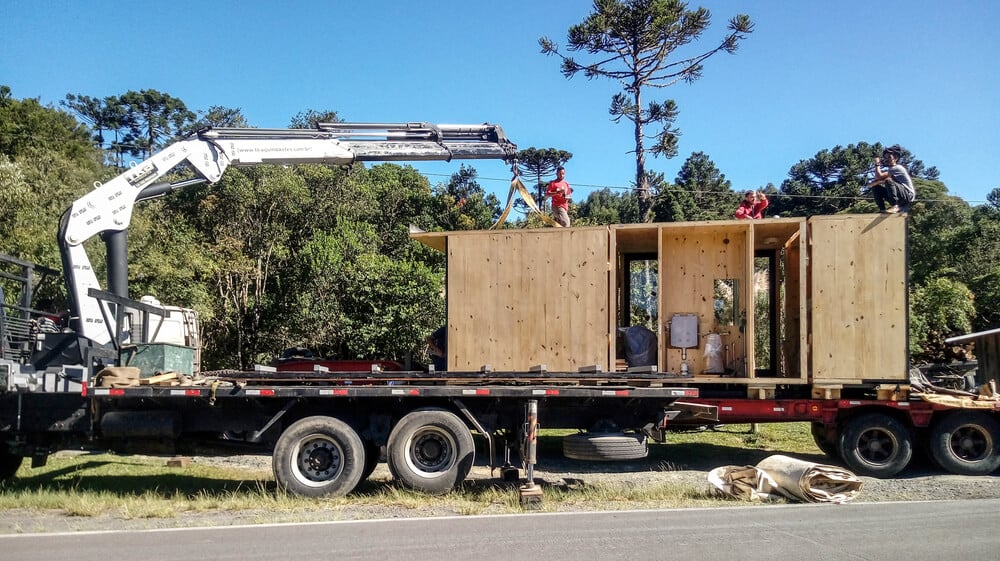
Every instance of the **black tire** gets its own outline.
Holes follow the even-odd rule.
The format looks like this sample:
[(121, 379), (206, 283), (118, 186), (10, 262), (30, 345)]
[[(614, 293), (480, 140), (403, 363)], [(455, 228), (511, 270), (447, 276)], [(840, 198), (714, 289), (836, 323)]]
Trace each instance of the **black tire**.
[(563, 452), (564, 456), (571, 459), (589, 461), (620, 461), (641, 459), (648, 457), (648, 448), (646, 436), (640, 433), (631, 434), (619, 433), (581, 433), (563, 437)]
[(818, 422), (811, 422), (811, 434), (816, 445), (824, 454), (833, 459), (840, 459), (839, 452), (837, 446), (837, 441), (839, 438), (839, 434), (835, 434), (833, 439), (830, 438), (825, 424)]
[(314, 416), (304, 418), (292, 424), (279, 437), (273, 453), (272, 463), (274, 475), (279, 487), (291, 493), (309, 497), (342, 496), (352, 491), (360, 482), (365, 463), (365, 448), (363, 442), (354, 429), (339, 419), (322, 416)]
[(474, 463), (475, 447), (472, 435), (468, 427), (454, 413), (441, 409), (425, 409), (411, 412), (402, 418), (393, 429), (388, 439), (387, 450), (387, 461), (390, 471), (395, 479), (410, 489), (430, 494), (442, 494), (450, 491), (466, 479)]
[(381, 459), (381, 452), (380, 447), (370, 440), (364, 440), (365, 456), (364, 466), (362, 471), (361, 480), (363, 481), (368, 479), (376, 468)]
[(955, 411), (944, 416), (932, 425), (928, 438), (930, 454), (935, 462), (942, 468), (952, 473), (964, 475), (984, 475), (994, 472), (1000, 465), (1000, 423), (989, 413), (977, 411)]
[(23, 461), (23, 456), (13, 454), (4, 446), (0, 451), (0, 481), (5, 481), (13, 478), (19, 469)]
[(883, 478), (892, 477), (904, 469), (909, 463), (912, 457), (912, 433), (902, 422), (888, 415), (880, 413), (866, 413), (848, 420), (845, 424), (838, 442), (838, 451), (843, 462), (857, 474)]

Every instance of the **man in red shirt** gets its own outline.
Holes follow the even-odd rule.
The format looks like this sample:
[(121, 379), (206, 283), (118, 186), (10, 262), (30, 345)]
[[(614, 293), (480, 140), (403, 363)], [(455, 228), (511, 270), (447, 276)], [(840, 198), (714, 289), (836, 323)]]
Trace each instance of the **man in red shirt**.
[(565, 180), (565, 171), (564, 167), (560, 166), (556, 169), (557, 174), (557, 178), (549, 183), (543, 199), (551, 197), (552, 201), (553, 219), (563, 227), (570, 227), (570, 219), (568, 213), (569, 201), (572, 194), (572, 190), (569, 184)]
[(759, 219), (763, 218), (763, 212), (767, 207), (769, 202), (765, 194), (759, 191), (747, 191), (743, 200), (735, 211), (735, 218), (740, 219)]

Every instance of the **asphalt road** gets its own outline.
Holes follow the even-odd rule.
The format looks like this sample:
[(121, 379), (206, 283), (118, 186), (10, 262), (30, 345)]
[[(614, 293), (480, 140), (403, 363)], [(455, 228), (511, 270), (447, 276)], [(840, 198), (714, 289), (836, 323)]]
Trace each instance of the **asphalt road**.
[(799, 505), (675, 510), (437, 518), (115, 532), (0, 535), (0, 561), (104, 561), (120, 559), (204, 561), (221, 559), (238, 561), (304, 559), (311, 561), (365, 559), (418, 561), (460, 559), (541, 559), (545, 561), (607, 561), (676, 559), (704, 561), (799, 559), (812, 561), (843, 560), (895, 560), (918, 561), (967, 560), (987, 561), (1000, 559), (1000, 533), (996, 529), (996, 514), (1000, 508), (1000, 499), (981, 500), (831, 505)]

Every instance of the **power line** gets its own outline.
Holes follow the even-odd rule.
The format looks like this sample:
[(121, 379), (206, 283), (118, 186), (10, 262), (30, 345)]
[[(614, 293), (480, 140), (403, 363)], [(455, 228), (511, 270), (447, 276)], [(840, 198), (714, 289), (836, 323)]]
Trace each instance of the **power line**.
[[(794, 199), (828, 199), (863, 201), (869, 201), (873, 199), (869, 196), (825, 195), (793, 194), (777, 192), (766, 194), (770, 197)], [(606, 189), (628, 191), (635, 191), (636, 187), (626, 186), (603, 185), (572, 182), (573, 188), (589, 188), (597, 190)], [(984, 204), (988, 202), (984, 200), (966, 200), (956, 195), (951, 198), (930, 199), (922, 198), (917, 202), (949, 202), (957, 198), (971, 205), (976, 204)], [(692, 190), (681, 188), (660, 189), (660, 192), (683, 192), (695, 194), (718, 194), (718, 191), (702, 190)], [(476, 176), (476, 180), (499, 182), (510, 184), (510, 179)], [(430, 173), (422, 173), (423, 175), (450, 178), (452, 174)], [(742, 191), (733, 191), (738, 194)]]

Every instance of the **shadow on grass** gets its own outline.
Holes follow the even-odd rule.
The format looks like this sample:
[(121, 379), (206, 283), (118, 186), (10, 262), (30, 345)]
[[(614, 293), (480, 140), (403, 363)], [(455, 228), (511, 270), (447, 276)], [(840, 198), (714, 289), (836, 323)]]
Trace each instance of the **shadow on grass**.
[(732, 465), (753, 465), (770, 456), (777, 454), (785, 455), (812, 462), (839, 465), (837, 461), (820, 453), (810, 454), (788, 451), (759, 449), (737, 446), (728, 446), (702, 442), (692, 443), (670, 443), (664, 444), (650, 443), (648, 457), (638, 460), (595, 462), (567, 459), (562, 454), (561, 437), (545, 436), (539, 437), (538, 470), (553, 471), (575, 473), (622, 473), (642, 471), (669, 471), (690, 470), (707, 471), (721, 466)]
[(0, 485), (0, 492), (67, 492), (102, 493), (125, 498), (151, 495), (155, 497), (169, 498), (181, 495), (189, 497), (200, 496), (230, 496), (234, 494), (255, 494), (275, 492), (276, 487), (273, 481), (250, 479), (224, 479), (179, 473), (134, 474), (104, 473), (108, 468), (124, 462), (101, 460), (89, 460), (71, 464), (61, 468), (45, 471), (32, 470)]

